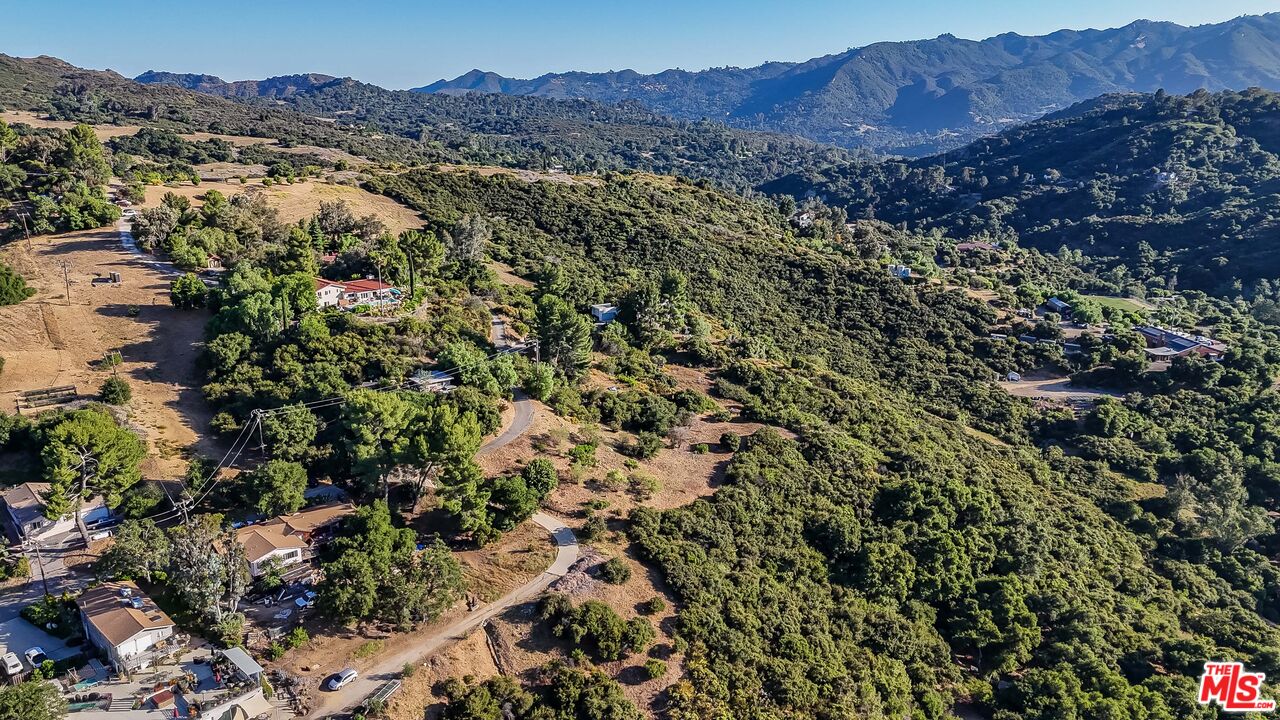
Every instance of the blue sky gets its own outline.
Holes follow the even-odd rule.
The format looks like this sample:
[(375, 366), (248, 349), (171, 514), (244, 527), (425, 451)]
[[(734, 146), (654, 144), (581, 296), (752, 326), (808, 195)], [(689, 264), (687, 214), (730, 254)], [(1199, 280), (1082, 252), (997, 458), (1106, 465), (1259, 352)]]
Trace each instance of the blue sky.
[(645, 2), (558, 0), (435, 2), (404, 0), (222, 0), (215, 2), (0, 0), (5, 32), (0, 33), (0, 52), (21, 56), (52, 54), (80, 66), (113, 69), (130, 77), (148, 69), (211, 73), (232, 81), (307, 71), (349, 76), (395, 89), (416, 86), (478, 68), (521, 78), (562, 70), (598, 71), (629, 68), (647, 73), (671, 67), (694, 69), (726, 65), (749, 66), (768, 60), (800, 60), (878, 41), (928, 38), (947, 32), (974, 40), (1007, 31), (1038, 35), (1061, 28), (1114, 27), (1141, 18), (1198, 24), (1280, 9), (1276, 0), (929, 0), (779, 0), (649, 0)]

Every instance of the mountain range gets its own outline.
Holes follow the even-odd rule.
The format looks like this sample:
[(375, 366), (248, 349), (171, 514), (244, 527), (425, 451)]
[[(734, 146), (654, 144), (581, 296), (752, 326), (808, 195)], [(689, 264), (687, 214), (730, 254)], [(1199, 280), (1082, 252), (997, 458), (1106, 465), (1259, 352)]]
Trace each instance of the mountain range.
[(602, 73), (566, 72), (522, 80), (474, 70), (452, 80), (443, 80), (415, 89), (420, 92), (450, 94), (493, 93), (616, 102), (632, 99), (655, 111), (684, 119), (712, 118), (740, 128), (791, 133), (822, 142), (918, 156), (951, 147), (1102, 94), (1128, 91), (1186, 93), (1199, 89), (1280, 88), (1280, 12), (1194, 27), (1142, 20), (1113, 29), (1063, 30), (1039, 37), (1007, 33), (976, 42), (946, 34), (930, 40), (878, 43), (801, 62), (772, 62), (751, 68), (716, 68), (702, 71), (668, 70), (650, 75), (628, 70)]
[(322, 74), (301, 74), (274, 77), (259, 81), (251, 80), (228, 82), (216, 76), (204, 74), (185, 74), (156, 71), (148, 71), (134, 78), (138, 83), (171, 85), (212, 95), (233, 98), (286, 98), (330, 83), (339, 78)]

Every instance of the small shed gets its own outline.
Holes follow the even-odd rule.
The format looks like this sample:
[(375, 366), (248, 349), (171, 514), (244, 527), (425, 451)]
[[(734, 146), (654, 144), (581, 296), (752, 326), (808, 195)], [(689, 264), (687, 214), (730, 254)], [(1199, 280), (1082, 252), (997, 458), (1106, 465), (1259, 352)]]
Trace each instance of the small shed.
[(263, 676), (264, 669), (246, 652), (238, 646), (218, 651), (234, 666), (236, 673), (244, 679), (251, 682), (260, 683)]
[(1069, 317), (1072, 312), (1072, 306), (1068, 303), (1056, 297), (1050, 297), (1045, 303), (1045, 307), (1049, 310), (1057, 313), (1064, 317)]
[(602, 303), (596, 304), (590, 306), (590, 312), (598, 323), (608, 323), (613, 321), (618, 314), (618, 306), (608, 303)]

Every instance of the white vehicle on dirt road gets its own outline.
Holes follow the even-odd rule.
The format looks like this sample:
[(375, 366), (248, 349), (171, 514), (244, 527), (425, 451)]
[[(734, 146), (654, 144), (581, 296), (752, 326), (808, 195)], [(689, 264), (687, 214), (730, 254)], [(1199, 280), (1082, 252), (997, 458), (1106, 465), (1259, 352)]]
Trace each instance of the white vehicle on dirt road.
[(358, 673), (354, 668), (347, 668), (329, 677), (326, 681), (324, 687), (330, 691), (336, 691), (356, 680)]

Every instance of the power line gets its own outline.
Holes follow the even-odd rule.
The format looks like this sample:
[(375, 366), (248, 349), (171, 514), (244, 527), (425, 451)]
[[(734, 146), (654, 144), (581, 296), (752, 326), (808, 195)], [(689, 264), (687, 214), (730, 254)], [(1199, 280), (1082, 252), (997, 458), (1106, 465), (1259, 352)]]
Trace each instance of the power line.
[[(261, 423), (264, 418), (302, 410), (313, 410), (346, 404), (349, 395), (343, 394), (304, 403), (297, 403), (266, 410), (256, 409), (251, 412), (249, 420), (244, 424), (236, 440), (204, 481), (190, 492), (194, 500), (182, 502), (180, 507), (163, 513), (173, 517), (175, 512), (180, 512), (185, 516), (187, 509), (195, 507), (207, 497), (222, 479), (218, 477), (222, 469), (234, 465), (251, 439), (255, 430), (261, 435)], [(474, 362), (457, 366), (446, 371), (440, 371), (440, 375), (454, 377), (463, 370), (494, 359), (503, 355), (538, 347), (538, 341), (532, 340), (502, 349)], [(417, 381), (409, 379), (396, 384), (366, 388), (379, 392), (394, 391), (416, 385)]]

